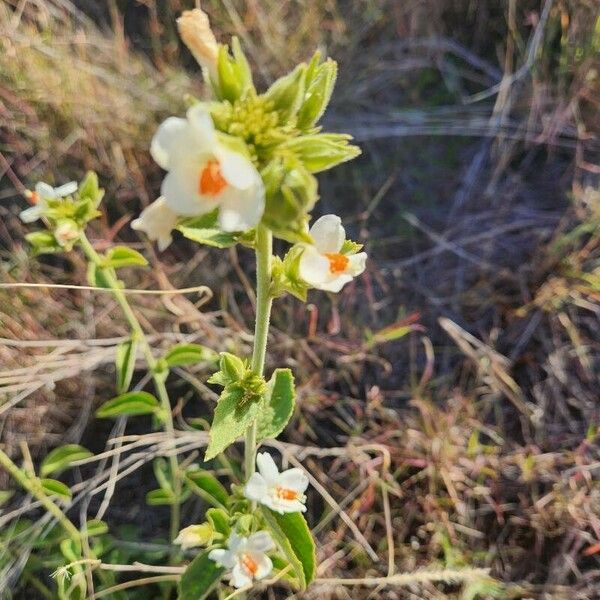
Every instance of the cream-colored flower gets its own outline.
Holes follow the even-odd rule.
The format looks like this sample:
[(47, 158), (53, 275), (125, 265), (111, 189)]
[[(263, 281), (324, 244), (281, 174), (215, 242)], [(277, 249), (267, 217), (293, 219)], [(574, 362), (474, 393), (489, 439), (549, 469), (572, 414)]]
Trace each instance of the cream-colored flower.
[(26, 196), (33, 205), (20, 213), (21, 220), (26, 223), (34, 222), (42, 217), (47, 206), (46, 200), (57, 199), (71, 195), (77, 191), (78, 185), (74, 180), (61, 186), (54, 188), (48, 184), (43, 182), (38, 182), (35, 187), (35, 191), (27, 191)]
[(70, 249), (73, 245), (80, 235), (80, 231), (77, 225), (74, 221), (67, 219), (58, 223), (54, 231), (54, 236), (59, 245), (64, 248)]
[(166, 203), (164, 198), (160, 197), (144, 209), (138, 218), (131, 222), (131, 228), (145, 233), (151, 241), (156, 241), (160, 251), (164, 251), (172, 242), (172, 231), (175, 227), (178, 219), (177, 215)]
[(305, 245), (299, 264), (300, 277), (313, 288), (334, 292), (339, 292), (343, 286), (365, 270), (367, 254), (363, 252), (348, 255), (342, 254), (341, 250), (346, 238), (344, 229), (338, 216), (329, 214), (319, 218), (310, 229), (310, 234), (314, 241), (314, 245)]
[(212, 527), (209, 523), (203, 523), (201, 524), (191, 525), (181, 530), (173, 542), (175, 544), (181, 545), (183, 551), (193, 547), (202, 546), (210, 542), (212, 538), (214, 531)]
[(258, 453), (256, 460), (258, 471), (251, 476), (244, 489), (244, 494), (246, 498), (260, 503), (279, 513), (306, 511), (304, 493), (308, 486), (309, 481), (305, 473), (300, 468), (293, 468), (280, 473), (271, 455), (267, 453)]
[(155, 161), (168, 172), (163, 182), (161, 191), (167, 205), (175, 214), (183, 216), (194, 216), (206, 213), (218, 208), (219, 227), (224, 231), (245, 231), (256, 226), (262, 217), (265, 204), (265, 193), (262, 179), (251, 161), (243, 155), (228, 148), (218, 140), (211, 117), (199, 104), (188, 109), (187, 118), (168, 117), (160, 126), (152, 141), (151, 153)]
[(235, 588), (240, 588), (250, 584), (255, 580), (259, 580), (269, 575), (273, 567), (272, 562), (266, 553), (276, 547), (269, 533), (265, 531), (258, 531), (247, 538), (232, 533), (228, 540), (228, 549), (215, 549), (209, 552), (209, 558), (221, 566), (231, 570), (231, 583)]
[(205, 12), (198, 8), (184, 11), (177, 21), (178, 30), (181, 38), (196, 60), (211, 76), (215, 76), (218, 51), (218, 45), (211, 29), (209, 19)]

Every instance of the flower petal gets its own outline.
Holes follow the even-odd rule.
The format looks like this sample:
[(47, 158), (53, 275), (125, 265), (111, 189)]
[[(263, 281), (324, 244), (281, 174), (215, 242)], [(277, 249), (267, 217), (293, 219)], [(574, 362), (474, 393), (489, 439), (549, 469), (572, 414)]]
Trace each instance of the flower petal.
[(264, 477), (259, 473), (254, 473), (247, 482), (244, 491), (244, 495), (247, 499), (259, 502), (262, 502), (268, 492), (267, 484)]
[(340, 250), (345, 239), (345, 231), (341, 223), (340, 217), (332, 214), (321, 216), (312, 226), (309, 232), (313, 239), (317, 250), (321, 253), (336, 253)]
[(259, 555), (253, 555), (253, 559), (255, 560), (257, 567), (256, 572), (254, 576), (257, 581), (264, 578), (270, 574), (273, 568), (272, 560), (265, 554), (261, 554)]
[(300, 258), (299, 267), (300, 276), (305, 282), (313, 287), (319, 288), (320, 285), (331, 280), (329, 260), (318, 251), (314, 246), (306, 245)]
[(366, 267), (367, 254), (365, 252), (361, 252), (356, 254), (348, 256), (349, 262), (347, 267), (346, 272), (355, 277), (363, 273)]
[(216, 145), (215, 132), (214, 124), (210, 115), (201, 104), (196, 104), (189, 108), (186, 115), (194, 136), (199, 148), (210, 150)]
[(346, 274), (340, 274), (329, 281), (313, 286), (319, 289), (324, 291), (328, 291), (336, 293), (340, 291), (343, 287), (353, 279), (352, 275)]
[(20, 215), (20, 219), (25, 223), (31, 223), (41, 218), (43, 213), (44, 205), (37, 204), (21, 211)]
[(235, 555), (231, 552), (224, 549), (215, 549), (210, 551), (208, 557), (219, 565), (228, 568), (232, 568), (236, 563)]
[(238, 561), (233, 568), (231, 576), (231, 585), (236, 588), (241, 588), (252, 583), (252, 579), (245, 571), (242, 566)]
[(269, 532), (265, 531), (260, 531), (251, 535), (248, 539), (248, 549), (259, 552), (267, 552), (275, 548), (274, 542)]
[(76, 192), (78, 188), (77, 182), (71, 181), (54, 189), (54, 193), (56, 197), (63, 197), (68, 196)]
[(245, 546), (247, 542), (247, 538), (238, 535), (237, 533), (233, 532), (230, 536), (227, 542), (230, 552), (234, 553)]
[(260, 473), (264, 478), (268, 485), (276, 482), (279, 475), (279, 471), (272, 457), (269, 453), (264, 452), (262, 453), (258, 453), (256, 459), (257, 466)]
[(171, 233), (177, 223), (178, 217), (170, 208), (166, 203), (164, 198), (161, 197), (144, 209), (138, 218), (131, 222), (131, 229), (145, 232), (151, 241), (158, 241), (158, 246), (160, 251), (164, 251), (172, 241), (172, 237)]
[(283, 488), (290, 489), (299, 493), (304, 493), (309, 484), (309, 479), (302, 469), (296, 468), (290, 469), (283, 472), (279, 475), (278, 482)]
[(54, 188), (48, 184), (44, 182), (38, 182), (35, 187), (35, 191), (37, 195), (38, 195), (40, 199), (53, 199), (57, 197)]
[(207, 213), (214, 209), (217, 205), (214, 198), (198, 194), (197, 190), (199, 173), (201, 165), (196, 165), (190, 160), (177, 164), (177, 168), (168, 172), (163, 181), (161, 188), (161, 193), (170, 209), (178, 215), (187, 216), (194, 216)]
[(230, 185), (239, 189), (245, 189), (256, 186), (258, 182), (262, 182), (260, 176), (251, 161), (241, 153), (233, 151), (218, 143), (214, 149), (215, 157), (219, 160), (221, 173)]
[(159, 166), (167, 171), (170, 167), (170, 162), (171, 154), (176, 150), (180, 143), (182, 135), (185, 135), (189, 127), (188, 122), (184, 119), (176, 117), (169, 117), (160, 125), (151, 142), (150, 153), (152, 157)]
[(265, 202), (264, 189), (261, 181), (258, 185), (242, 190), (231, 187), (227, 187), (221, 194), (218, 199), (220, 208), (219, 211), (219, 225), (222, 230), (227, 232), (238, 231), (246, 231), (255, 227), (260, 221), (264, 212)]

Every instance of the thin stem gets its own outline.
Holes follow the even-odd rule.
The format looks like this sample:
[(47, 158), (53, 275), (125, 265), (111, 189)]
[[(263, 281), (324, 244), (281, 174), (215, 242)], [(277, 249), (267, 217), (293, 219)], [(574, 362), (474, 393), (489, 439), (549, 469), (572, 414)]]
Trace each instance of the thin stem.
[(68, 518), (60, 508), (55, 504), (51, 498), (47, 496), (39, 480), (35, 477), (31, 477), (24, 473), (4, 452), (0, 450), (0, 465), (28, 492), (37, 499), (40, 503), (48, 512), (53, 515), (69, 536), (75, 543), (79, 543), (81, 539), (81, 535), (78, 529)]
[[(257, 227), (256, 240), (257, 287), (255, 332), (251, 368), (255, 375), (263, 376), (272, 301), (270, 290), (272, 275), (272, 232), (263, 225)], [(255, 467), (256, 438), (257, 434), (255, 422), (247, 430), (245, 440), (245, 474), (247, 479), (254, 473)]]
[[(152, 354), (152, 349), (141, 326), (126, 297), (112, 269), (102, 267), (102, 260), (83, 232), (80, 238), (80, 242), (84, 252), (90, 261), (94, 263), (101, 271), (124, 315), (134, 335), (137, 339), (143, 352), (154, 382), (155, 388), (163, 409), (165, 430), (172, 442), (175, 450), (175, 430), (172, 415), (171, 405), (165, 383), (164, 374), (160, 373), (158, 368), (158, 362)], [(177, 456), (173, 453), (169, 460), (175, 500), (171, 506), (171, 519), (170, 540), (174, 540), (178, 534), (180, 525), (180, 506), (179, 501), (181, 494), (181, 481)]]

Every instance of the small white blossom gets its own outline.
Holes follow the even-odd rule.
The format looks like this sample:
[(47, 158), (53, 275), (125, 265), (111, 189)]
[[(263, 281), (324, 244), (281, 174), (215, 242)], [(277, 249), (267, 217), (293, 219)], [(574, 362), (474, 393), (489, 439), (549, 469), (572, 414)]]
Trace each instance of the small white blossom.
[(35, 191), (28, 191), (26, 195), (33, 206), (24, 210), (20, 213), (20, 217), (23, 222), (28, 223), (34, 222), (42, 217), (47, 206), (46, 201), (48, 200), (57, 199), (71, 195), (77, 191), (78, 185), (74, 180), (61, 186), (54, 188), (48, 184), (43, 182), (38, 182), (35, 187)]
[(306, 244), (299, 263), (300, 276), (305, 282), (314, 288), (334, 292), (339, 292), (343, 286), (365, 270), (367, 254), (363, 252), (351, 255), (347, 255), (340, 252), (346, 238), (344, 229), (338, 216), (329, 214), (319, 218), (310, 229), (310, 234), (314, 241), (314, 245)]
[(160, 251), (164, 251), (172, 242), (172, 237), (171, 233), (177, 223), (178, 218), (176, 213), (167, 205), (163, 197), (159, 197), (156, 201), (152, 203), (143, 210), (138, 218), (131, 222), (131, 228), (146, 233), (150, 240), (158, 242), (158, 247)]
[(201, 524), (191, 525), (181, 530), (173, 542), (175, 544), (181, 545), (183, 551), (190, 548), (205, 545), (211, 540), (213, 533), (213, 529), (210, 524), (206, 523)]
[(260, 503), (281, 514), (306, 510), (304, 493), (309, 485), (308, 477), (300, 468), (293, 468), (280, 473), (271, 455), (267, 453), (258, 453), (256, 460), (258, 471), (251, 476), (244, 489), (244, 494), (246, 498)]
[(199, 104), (188, 109), (187, 118), (168, 117), (160, 126), (152, 141), (150, 151), (155, 161), (168, 172), (162, 184), (161, 192), (167, 206), (176, 214), (182, 216), (197, 216), (218, 208), (219, 227), (225, 232), (244, 231), (255, 227), (259, 222), (264, 211), (265, 199), (264, 185), (258, 172), (250, 160), (241, 154), (230, 149), (219, 141), (211, 117)]
[(74, 242), (80, 237), (80, 231), (76, 223), (70, 220), (65, 220), (60, 222), (59, 222), (54, 231), (54, 235), (56, 240), (61, 247), (68, 249), (72, 247)]
[(261, 531), (246, 537), (241, 537), (235, 533), (231, 534), (228, 540), (228, 549), (217, 549), (210, 551), (209, 558), (221, 566), (231, 570), (231, 585), (240, 588), (250, 584), (255, 580), (263, 579), (273, 570), (272, 560), (265, 554), (276, 547), (269, 533), (265, 531)]

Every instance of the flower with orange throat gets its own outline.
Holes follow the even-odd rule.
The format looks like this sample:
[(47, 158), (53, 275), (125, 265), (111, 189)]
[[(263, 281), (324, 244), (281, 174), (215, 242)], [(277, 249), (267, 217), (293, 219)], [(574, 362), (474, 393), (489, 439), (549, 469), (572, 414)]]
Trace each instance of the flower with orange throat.
[(367, 254), (363, 252), (352, 254), (342, 252), (346, 237), (345, 231), (338, 216), (329, 214), (319, 218), (312, 226), (309, 232), (314, 241), (314, 245), (306, 244), (300, 258), (299, 269), (300, 277), (309, 285), (314, 288), (334, 292), (339, 292), (343, 286), (365, 270)]
[(209, 558), (221, 566), (231, 570), (231, 584), (237, 588), (241, 588), (265, 577), (272, 571), (273, 565), (271, 560), (265, 553), (274, 549), (275, 545), (269, 533), (265, 531), (259, 531), (247, 537), (242, 537), (235, 533), (230, 534), (227, 544), (229, 549), (215, 549), (210, 551)]
[(244, 489), (244, 494), (247, 499), (258, 502), (279, 513), (302, 512), (306, 511), (304, 493), (309, 485), (308, 477), (300, 468), (293, 468), (280, 473), (270, 454), (266, 453), (258, 453), (256, 459), (258, 471), (251, 476)]
[(256, 168), (246, 156), (227, 147), (219, 140), (210, 115), (198, 104), (188, 110), (186, 118), (169, 117), (160, 126), (151, 143), (151, 155), (158, 164), (168, 172), (162, 184), (161, 191), (166, 206), (178, 216), (198, 216), (218, 209), (218, 222), (221, 229), (228, 232), (246, 231), (256, 226), (262, 218), (265, 204), (265, 194), (263, 182)]

